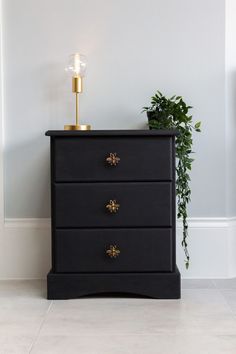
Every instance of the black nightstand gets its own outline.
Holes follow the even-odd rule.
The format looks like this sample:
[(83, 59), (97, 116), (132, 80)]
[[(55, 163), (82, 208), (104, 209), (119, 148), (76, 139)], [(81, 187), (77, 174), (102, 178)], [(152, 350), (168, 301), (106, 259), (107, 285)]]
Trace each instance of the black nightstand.
[(66, 299), (97, 293), (117, 292), (138, 294), (156, 298), (180, 298), (180, 275), (176, 265), (176, 223), (175, 200), (175, 131), (153, 130), (124, 130), (104, 131), (49, 131), (45, 134), (51, 137), (51, 192), (52, 214), (52, 269), (48, 275), (48, 299)]

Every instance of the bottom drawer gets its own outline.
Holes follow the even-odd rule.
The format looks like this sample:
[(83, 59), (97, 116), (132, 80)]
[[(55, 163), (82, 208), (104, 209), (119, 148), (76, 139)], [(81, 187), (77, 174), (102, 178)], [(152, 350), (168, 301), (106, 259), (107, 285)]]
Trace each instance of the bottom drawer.
[(98, 229), (89, 230), (81, 229), (75, 229), (67, 230), (56, 230), (55, 253), (55, 272), (121, 272), (172, 271), (172, 229)]

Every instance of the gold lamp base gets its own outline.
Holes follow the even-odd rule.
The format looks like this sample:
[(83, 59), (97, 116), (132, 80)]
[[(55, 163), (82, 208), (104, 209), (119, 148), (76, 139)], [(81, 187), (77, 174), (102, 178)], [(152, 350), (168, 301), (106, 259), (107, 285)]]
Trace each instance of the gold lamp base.
[(81, 130), (79, 131), (83, 130), (81, 131), (91, 130), (91, 125), (65, 125), (64, 128), (64, 130)]

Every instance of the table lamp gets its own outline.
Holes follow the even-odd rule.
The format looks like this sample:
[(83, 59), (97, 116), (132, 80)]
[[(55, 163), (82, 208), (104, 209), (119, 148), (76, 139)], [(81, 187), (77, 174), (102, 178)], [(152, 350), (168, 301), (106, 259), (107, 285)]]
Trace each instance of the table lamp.
[(72, 74), (72, 90), (75, 94), (76, 102), (76, 120), (75, 125), (66, 125), (64, 126), (64, 130), (90, 130), (92, 126), (88, 125), (81, 125), (80, 123), (79, 108), (79, 94), (83, 92), (83, 78), (85, 74), (86, 68), (86, 58), (84, 55), (77, 53), (70, 55), (68, 64), (65, 69), (68, 73)]

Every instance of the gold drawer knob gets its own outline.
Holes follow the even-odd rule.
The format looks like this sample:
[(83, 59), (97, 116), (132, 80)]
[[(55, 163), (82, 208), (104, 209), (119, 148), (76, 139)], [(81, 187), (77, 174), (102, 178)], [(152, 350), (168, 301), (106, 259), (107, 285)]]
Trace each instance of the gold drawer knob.
[(116, 201), (117, 200), (110, 200), (108, 204), (106, 206), (107, 210), (108, 209), (110, 213), (116, 213), (118, 210), (120, 206)]
[(111, 258), (115, 258), (119, 256), (120, 252), (120, 251), (117, 247), (116, 245), (110, 245), (109, 249), (106, 250), (106, 254)]
[(106, 158), (106, 162), (111, 166), (115, 166), (119, 163), (120, 159), (117, 155), (116, 153), (110, 153), (108, 157)]

